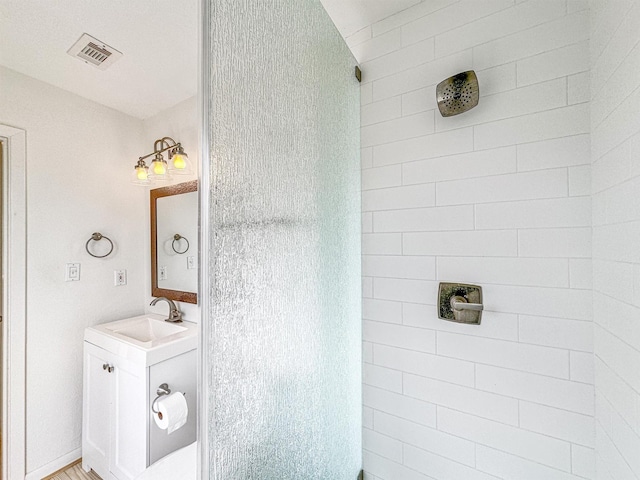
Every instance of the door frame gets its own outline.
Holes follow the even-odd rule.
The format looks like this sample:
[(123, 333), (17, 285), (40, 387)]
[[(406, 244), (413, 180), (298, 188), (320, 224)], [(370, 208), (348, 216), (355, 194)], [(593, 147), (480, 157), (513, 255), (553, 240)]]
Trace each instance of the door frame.
[(199, 247), (200, 256), (199, 271), (199, 288), (198, 297), (200, 309), (200, 330), (198, 372), (198, 401), (197, 438), (198, 444), (197, 467), (197, 479), (202, 480), (209, 479), (211, 463), (209, 429), (210, 414), (208, 393), (210, 389), (209, 371), (207, 367), (208, 351), (208, 339), (211, 334), (209, 321), (211, 282), (209, 275), (210, 241), (209, 234), (210, 228), (209, 213), (211, 180), (210, 182), (209, 119), (211, 108), (205, 94), (211, 85), (210, 30), (209, 20), (211, 13), (211, 6), (209, 0), (200, 0), (199, 5), (200, 20), (198, 32), (199, 38), (199, 47), (198, 104), (200, 121), (199, 125), (200, 165), (199, 186), (198, 190), (200, 210), (199, 214), (200, 224)]
[(0, 124), (0, 136), (3, 140), (2, 213), (2, 273), (5, 280), (2, 285), (2, 334), (2, 445), (2, 479), (24, 479), (26, 472), (26, 132), (22, 129)]

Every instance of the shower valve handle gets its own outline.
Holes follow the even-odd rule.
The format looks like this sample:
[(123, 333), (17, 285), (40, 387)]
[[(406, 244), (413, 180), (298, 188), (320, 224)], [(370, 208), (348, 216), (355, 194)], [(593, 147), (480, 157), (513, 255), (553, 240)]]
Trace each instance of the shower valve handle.
[(484, 307), (483, 304), (473, 303), (469, 303), (464, 297), (460, 296), (452, 296), (450, 302), (452, 309), (458, 311), (467, 310), (478, 311), (482, 311)]

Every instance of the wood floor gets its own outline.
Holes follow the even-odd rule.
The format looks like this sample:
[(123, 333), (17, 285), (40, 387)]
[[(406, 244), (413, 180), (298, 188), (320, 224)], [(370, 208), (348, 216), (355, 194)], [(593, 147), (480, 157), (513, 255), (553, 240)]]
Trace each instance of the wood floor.
[(92, 471), (87, 473), (82, 469), (80, 461), (66, 468), (65, 470), (57, 472), (54, 474), (42, 480), (102, 480), (97, 474)]

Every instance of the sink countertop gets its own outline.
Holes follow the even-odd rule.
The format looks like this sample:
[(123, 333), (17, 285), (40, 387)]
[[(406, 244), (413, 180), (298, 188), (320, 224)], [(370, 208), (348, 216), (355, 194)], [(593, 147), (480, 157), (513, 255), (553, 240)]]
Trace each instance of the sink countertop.
[(85, 328), (84, 340), (119, 356), (137, 363), (143, 363), (146, 367), (155, 364), (197, 348), (199, 328), (197, 324), (185, 321), (173, 325), (185, 328), (181, 331), (152, 341), (141, 341), (121, 333), (117, 331), (145, 320), (164, 321), (165, 316), (152, 314), (146, 314), (129, 318)]

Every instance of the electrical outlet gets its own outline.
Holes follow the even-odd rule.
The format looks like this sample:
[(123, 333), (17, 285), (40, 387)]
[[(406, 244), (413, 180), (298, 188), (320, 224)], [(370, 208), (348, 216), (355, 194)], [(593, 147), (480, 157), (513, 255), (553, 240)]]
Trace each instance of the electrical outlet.
[(195, 256), (188, 256), (187, 259), (187, 269), (195, 269), (196, 267)]
[(80, 263), (67, 263), (65, 266), (65, 281), (80, 281)]
[(160, 266), (159, 269), (159, 280), (167, 280), (167, 267), (165, 266)]
[(114, 273), (114, 285), (117, 286), (122, 286), (127, 284), (127, 274), (126, 270), (115, 270)]

